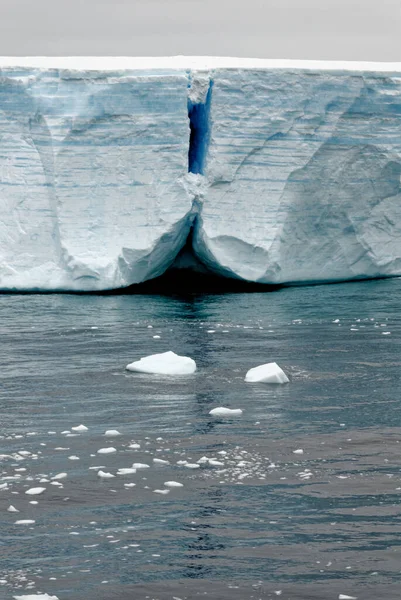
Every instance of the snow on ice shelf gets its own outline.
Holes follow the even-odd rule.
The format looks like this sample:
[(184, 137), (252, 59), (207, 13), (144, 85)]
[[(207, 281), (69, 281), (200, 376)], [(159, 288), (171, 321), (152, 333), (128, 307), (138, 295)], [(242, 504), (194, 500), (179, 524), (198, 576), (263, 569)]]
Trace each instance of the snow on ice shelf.
[(185, 263), (188, 268), (205, 268), (221, 276), (269, 284), (318, 282), (401, 275), (401, 64), (247, 59), (200, 57), (133, 58), (78, 57), (42, 58), (0, 58), (0, 290), (81, 291), (116, 289), (157, 277), (171, 266), (190, 235), (193, 258)]

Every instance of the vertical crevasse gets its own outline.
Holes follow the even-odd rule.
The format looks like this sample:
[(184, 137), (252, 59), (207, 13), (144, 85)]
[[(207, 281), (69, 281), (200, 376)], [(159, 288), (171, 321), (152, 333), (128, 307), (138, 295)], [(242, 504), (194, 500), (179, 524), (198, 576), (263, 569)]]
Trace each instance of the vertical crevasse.
[(190, 86), (188, 94), (188, 113), (190, 128), (190, 137), (188, 157), (188, 172), (190, 173), (203, 175), (205, 166), (206, 158), (210, 137), (210, 111), (213, 82), (208, 73), (199, 72), (195, 72), (191, 74)]

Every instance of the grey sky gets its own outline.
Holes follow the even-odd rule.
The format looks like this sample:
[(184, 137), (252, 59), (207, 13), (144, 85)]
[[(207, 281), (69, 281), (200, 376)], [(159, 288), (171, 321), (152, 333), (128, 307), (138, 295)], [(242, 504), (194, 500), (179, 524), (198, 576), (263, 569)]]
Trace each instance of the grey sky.
[(116, 0), (0, 0), (0, 55), (126, 55), (149, 56), (182, 54), (191, 55), (216, 55), (271, 58), (338, 59), (384, 61), (401, 61), (401, 0)]

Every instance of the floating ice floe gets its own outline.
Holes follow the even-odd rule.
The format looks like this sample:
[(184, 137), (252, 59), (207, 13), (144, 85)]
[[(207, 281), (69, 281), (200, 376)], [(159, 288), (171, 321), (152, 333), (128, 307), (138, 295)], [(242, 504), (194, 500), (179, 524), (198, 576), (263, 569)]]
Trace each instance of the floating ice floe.
[(132, 466), (132, 468), (137, 469), (144, 469), (149, 468), (149, 465), (144, 463), (133, 463)]
[(106, 430), (104, 435), (109, 437), (120, 436), (121, 434), (118, 430), (112, 429), (108, 430)]
[(113, 474), (99, 470), (97, 474), (100, 478), (108, 479), (109, 478), (114, 478), (115, 476)]
[(153, 462), (156, 464), (166, 465), (170, 464), (168, 460), (159, 459), (157, 458), (153, 458)]
[(246, 374), (245, 378), (245, 382), (254, 383), (258, 382), (261, 383), (284, 384), (290, 381), (284, 372), (274, 361), (273, 363), (267, 363), (250, 369)]
[(357, 597), (353, 596), (351, 596), (343, 594), (339, 594), (338, 599), (341, 600), (357, 600)]
[(15, 524), (24, 525), (34, 524), (35, 522), (35, 520), (17, 520), (15, 523)]
[(112, 447), (108, 447), (104, 448), (101, 448), (98, 450), (97, 451), (98, 454), (109, 454), (114, 453), (117, 451), (116, 448)]
[(7, 509), (8, 512), (15, 512), (13, 513), (19, 512), (18, 508), (17, 510), (13, 505), (10, 505)]
[(58, 480), (65, 479), (67, 477), (67, 473), (63, 472), (57, 474), (52, 477), (52, 480)]
[(170, 488), (177, 487), (183, 487), (183, 484), (175, 481), (166, 481), (168, 482), (164, 482), (164, 484), (165, 486)]
[(82, 424), (74, 427), (71, 427), (71, 430), (77, 432), (84, 432), (88, 431), (88, 427), (86, 427), (86, 426)]
[(25, 491), (25, 494), (30, 495), (39, 495), (43, 493), (47, 489), (44, 487), (34, 487), (36, 488), (31, 488)]
[(196, 364), (194, 360), (188, 357), (178, 355), (171, 351), (163, 353), (148, 356), (127, 365), (126, 369), (130, 371), (152, 374), (171, 375), (185, 375), (194, 373), (196, 370)]
[(300, 448), (295, 450), (292, 452), (295, 454), (303, 454), (304, 452), (304, 450)]
[(44, 594), (33, 594), (23, 595), (13, 596), (14, 600), (59, 600), (58, 597), (53, 595), (51, 596), (46, 593)]
[(219, 407), (212, 409), (209, 413), (210, 415), (215, 416), (238, 416), (242, 414), (243, 413), (242, 409), (232, 409), (224, 407)]
[(119, 468), (117, 472), (117, 475), (124, 475), (135, 474), (136, 472), (136, 468)]

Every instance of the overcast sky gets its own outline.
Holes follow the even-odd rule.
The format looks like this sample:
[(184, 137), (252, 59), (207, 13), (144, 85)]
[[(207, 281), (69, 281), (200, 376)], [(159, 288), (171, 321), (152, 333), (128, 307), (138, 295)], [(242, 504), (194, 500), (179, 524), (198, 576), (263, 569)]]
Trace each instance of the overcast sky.
[(114, 0), (0, 0), (0, 55), (125, 55), (150, 56), (183, 54), (188, 55), (214, 55), (271, 58), (333, 59), (384, 61), (401, 61), (401, 0)]

